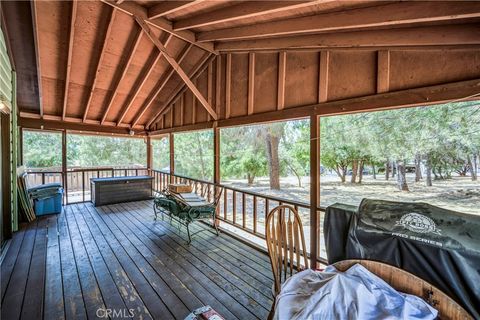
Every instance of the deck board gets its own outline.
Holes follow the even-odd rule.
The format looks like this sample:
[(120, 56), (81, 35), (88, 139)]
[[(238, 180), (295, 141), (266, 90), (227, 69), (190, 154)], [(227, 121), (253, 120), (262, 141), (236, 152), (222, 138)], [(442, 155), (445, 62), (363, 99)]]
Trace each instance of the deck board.
[[(202, 232), (194, 236), (191, 245), (186, 244), (186, 232), (168, 221), (155, 221), (151, 201), (141, 201), (96, 207), (89, 203), (67, 205), (61, 214), (39, 218), (14, 234), (10, 247), (1, 266), (2, 300), (2, 319), (29, 319), (33, 318), (56, 319), (92, 319), (101, 316), (96, 310), (103, 309), (120, 310), (128, 315), (129, 309), (133, 309), (134, 318), (152, 319), (183, 319), (191, 310), (204, 305), (210, 305), (227, 319), (266, 319), (272, 302), (271, 291), (272, 278), (268, 259), (266, 255), (225, 234), (218, 237), (210, 232)], [(191, 228), (194, 232), (208, 227), (199, 224)]]

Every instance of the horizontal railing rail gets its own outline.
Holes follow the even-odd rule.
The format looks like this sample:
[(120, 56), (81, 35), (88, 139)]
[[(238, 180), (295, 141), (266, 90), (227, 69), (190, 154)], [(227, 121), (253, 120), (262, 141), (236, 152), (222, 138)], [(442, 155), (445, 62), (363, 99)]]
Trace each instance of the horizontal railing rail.
[[(26, 169), (29, 186), (55, 182), (61, 183), (64, 189), (64, 196), (65, 204), (78, 203), (88, 201), (90, 201), (90, 178), (106, 177), (150, 175), (149, 170), (145, 167), (138, 167), (134, 166), (130, 167), (120, 166), (118, 167), (108, 167), (68, 168), (65, 174), (60, 170)], [(63, 178), (66, 173), (66, 179)]]

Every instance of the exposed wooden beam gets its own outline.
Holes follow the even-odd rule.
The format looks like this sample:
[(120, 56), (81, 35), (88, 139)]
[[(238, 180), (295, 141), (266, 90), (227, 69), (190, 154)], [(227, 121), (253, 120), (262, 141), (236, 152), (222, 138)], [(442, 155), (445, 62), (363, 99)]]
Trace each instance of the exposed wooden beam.
[[(162, 89), (163, 89), (175, 72), (173, 68), (169, 72), (165, 73), (165, 75), (158, 85), (150, 95), (146, 102), (140, 109), (133, 121), (132, 126), (136, 125), (144, 114), (152, 104), (158, 96)], [(185, 58), (193, 46), (193, 45), (188, 43), (178, 58), (179, 65)]]
[[(100, 126), (101, 124), (99, 120), (87, 119), (84, 123), (82, 117), (68, 117), (70, 116), (65, 117), (65, 120), (62, 120), (62, 116), (44, 114), (43, 118), (41, 118), (39, 114), (35, 113), (27, 112), (20, 112), (19, 116), (23, 118), (36, 119), (41, 119), (52, 121), (63, 121), (67, 123), (81, 123)], [(134, 129), (137, 130), (142, 130), (145, 128), (143, 125), (139, 125), (132, 127), (127, 124), (123, 124), (118, 127)], [(117, 126), (116, 122), (106, 121), (103, 125), (108, 127), (109, 126)]]
[(124, 78), (130, 65), (134, 55), (140, 43), (143, 33), (140, 29), (134, 43), (131, 47), (128, 57), (123, 65), (122, 71), (120, 75), (116, 81), (114, 86), (112, 92), (111, 96), (107, 105), (107, 107), (103, 115), (101, 121), (101, 125), (105, 122), (109, 112), (113, 104), (115, 98), (118, 92), (118, 89), (120, 84)]
[(170, 132), (180, 132), (198, 130), (213, 128), (214, 124), (219, 128), (231, 127), (277, 121), (281, 121), (304, 118), (316, 115), (323, 115), (323, 116), (382, 110), (438, 104), (461, 99), (470, 99), (474, 96), (478, 97), (480, 93), (480, 79), (464, 81), (432, 86), (398, 91), (362, 97), (334, 101), (318, 104), (308, 105), (276, 111), (269, 112), (233, 118), (201, 123), (191, 126), (178, 127), (152, 131), (147, 132), (150, 135), (166, 134)]
[(382, 48), (397, 47), (430, 46), (469, 45), (475, 45), (480, 44), (480, 24), (470, 24), (420, 27), (383, 30), (377, 30), (350, 32), (345, 32), (299, 36), (279, 38), (224, 42), (218, 43), (215, 48), (221, 51), (240, 51), (259, 50), (313, 48)]
[[(160, 117), (168, 111), (170, 107), (188, 88), (185, 83), (180, 83), (172, 93), (166, 101), (159, 109), (157, 113), (144, 127), (151, 127), (151, 125), (157, 122)], [(201, 59), (199, 63), (190, 71), (190, 77), (195, 80), (205, 69), (208, 65), (209, 62), (215, 58), (215, 56), (210, 54), (206, 54), (203, 59)]]
[(248, 1), (239, 3), (228, 7), (222, 8), (209, 12), (202, 13), (198, 15), (174, 22), (174, 30), (183, 30), (221, 23), (264, 15), (310, 6), (323, 2), (331, 2), (330, 1)]
[(326, 102), (328, 99), (328, 93), (329, 73), (330, 51), (323, 51), (321, 53), (320, 51), (319, 76), (318, 101), (319, 103)]
[(185, 96), (181, 95), (180, 100), (180, 126), (183, 126), (184, 124), (184, 97)]
[[(59, 116), (57, 120), (44, 119), (40, 119), (20, 117), (18, 122), (19, 126), (26, 128), (38, 129), (69, 130), (80, 131), (97, 132), (119, 134), (128, 134), (131, 128), (125, 127), (119, 127), (107, 125), (93, 124), (86, 122), (82, 122), (81, 118), (79, 122), (69, 121), (67, 116), (65, 121), (61, 121), (61, 116)], [(138, 135), (142, 135), (143, 129), (139, 129)]]
[(215, 96), (216, 94), (215, 101), (215, 106), (217, 114), (220, 115), (221, 95), (221, 87), (222, 75), (221, 70), (222, 72), (221, 65), (221, 57), (219, 54), (216, 59), (216, 67), (215, 88)]
[(103, 2), (118, 9), (127, 14), (131, 16), (136, 16), (141, 18), (148, 24), (152, 26), (160, 29), (175, 36), (176, 37), (192, 44), (202, 49), (215, 54), (219, 54), (215, 50), (213, 46), (213, 42), (200, 43), (196, 41), (196, 37), (194, 33), (190, 31), (186, 30), (182, 31), (177, 31), (173, 30), (172, 22), (162, 17), (159, 17), (155, 19), (148, 20), (148, 12), (146, 8), (139, 5), (133, 2), (126, 2), (119, 4), (116, 3), (112, 0), (100, 0)]
[(198, 33), (197, 41), (219, 41), (292, 35), (293, 34), (329, 32), (339, 30), (357, 30), (363, 28), (384, 27), (393, 27), (404, 24), (441, 22), (453, 20), (480, 17), (480, 2), (466, 1), (427, 1), (423, 2), (404, 2), (337, 12), (270, 22), (249, 25), (245, 26), (207, 31)]
[(160, 17), (185, 9), (202, 1), (203, 0), (198, 0), (196, 1), (164, 1), (148, 9), (148, 19), (154, 19)]
[(39, 37), (37, 10), (36, 6), (38, 2), (35, 1), (31, 1), (32, 23), (34, 27), (33, 34), (35, 46), (35, 53), (37, 72), (37, 77), (39, 97), (39, 113), (42, 118), (44, 114), (43, 106), (42, 83), (42, 78), (40, 58), (40, 49), (39, 44), (40, 46), (38, 35)]
[(390, 83), (389, 85), (390, 77), (390, 51), (386, 50), (382, 50), (377, 52), (377, 93), (383, 93), (389, 91)]
[(112, 28), (114, 19), (115, 19), (116, 10), (117, 9), (113, 8), (110, 15), (107, 29), (104, 40), (102, 44), (101, 51), (99, 58), (96, 65), (96, 69), (92, 83), (90, 92), (83, 116), (83, 121), (84, 123), (87, 119), (88, 112), (90, 108), (98, 78), (98, 75), (100, 71), (100, 69), (106, 50), (108, 39), (110, 35)]
[(249, 53), (249, 62), (248, 83), (248, 101), (247, 114), (250, 114), (249, 115), (254, 113), (254, 99), (255, 91), (254, 93), (255, 83), (255, 54), (256, 53), (253, 52)]
[[(211, 61), (208, 66), (207, 75), (207, 100), (211, 106), (213, 103), (213, 61)], [(208, 116), (207, 121), (211, 121), (211, 117), (209, 113)], [(217, 114), (218, 116), (218, 112), (216, 106), (215, 107), (215, 111)]]
[(74, 38), (75, 26), (77, 6), (78, 0), (72, 0), (72, 5), (70, 25), (69, 34), (69, 41), (67, 57), (67, 66), (65, 78), (65, 82), (63, 102), (62, 115), (62, 119), (64, 120), (66, 116), (67, 107), (68, 99), (68, 94), (70, 79), (71, 67), (73, 48), (73, 42)]
[(185, 72), (175, 59), (167, 50), (163, 44), (157, 39), (151, 31), (150, 28), (142, 18), (135, 16), (135, 19), (142, 28), (146, 34), (160, 51), (163, 52), (164, 56), (173, 68), (182, 79), (192, 92), (202, 105), (212, 117), (213, 119), (217, 120), (218, 118), (216, 113), (208, 102), (198, 89), (193, 83)]
[[(158, 63), (163, 54), (160, 50), (156, 55), (151, 64), (140, 78), (141, 79), (137, 86), (133, 91), (133, 95), (132, 93), (126, 105), (126, 106), (121, 113), (119, 118), (117, 122), (118, 125), (121, 124), (124, 118), (130, 109), (141, 90), (151, 74)], [(166, 40), (164, 46), (168, 46), (173, 38), (173, 37), (170, 33)]]
[(284, 109), (285, 103), (285, 90), (286, 70), (286, 66), (287, 54), (285, 51), (281, 51), (280, 53), (279, 51), (278, 72), (278, 79), (277, 100), (277, 110), (281, 110)]

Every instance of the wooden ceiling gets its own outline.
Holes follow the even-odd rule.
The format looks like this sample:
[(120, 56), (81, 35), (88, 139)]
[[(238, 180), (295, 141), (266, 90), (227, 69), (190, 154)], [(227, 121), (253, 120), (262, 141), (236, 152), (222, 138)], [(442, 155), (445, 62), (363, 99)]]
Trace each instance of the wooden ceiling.
[[(164, 1), (124, 1), (120, 0), (86, 1), (42, 1), (30, 2), (31, 17), (25, 16), (7, 17), (7, 10), (21, 12), (18, 7), (26, 5), (21, 1), (1, 6), (10, 40), (15, 39), (14, 57), (20, 56), (22, 42), (17, 33), (20, 26), (32, 25), (31, 36), (24, 41), (33, 41), (36, 61), (27, 55), (15, 62), (19, 79), (35, 79), (36, 87), (26, 81), (19, 83), (19, 93), (29, 92), (28, 97), (37, 97), (36, 105), (26, 98), (19, 102), (21, 117), (67, 122), (92, 126), (97, 125), (145, 131), (164, 105), (183, 88), (188, 88), (209, 114), (209, 118), (216, 120), (216, 113), (196, 86), (192, 77), (216, 55), (225, 52), (233, 52), (323, 48), (366, 48), (451, 45), (477, 45), (480, 38), (480, 2), (469, 1), (401, 2), (364, 0), (348, 1), (319, 0), (315, 1), (232, 1), (228, 0)], [(24, 71), (28, 59), (35, 64), (35, 70)]]

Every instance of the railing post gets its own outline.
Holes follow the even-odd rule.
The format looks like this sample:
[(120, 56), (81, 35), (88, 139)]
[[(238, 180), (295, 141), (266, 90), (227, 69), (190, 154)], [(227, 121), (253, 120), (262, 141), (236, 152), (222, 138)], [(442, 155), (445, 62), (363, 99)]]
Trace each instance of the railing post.
[(174, 183), (174, 178), (175, 180), (174, 174), (175, 170), (174, 169), (174, 135), (173, 133), (169, 133), (169, 140), (170, 158), (170, 183)]
[(152, 171), (152, 160), (153, 162), (152, 154), (152, 150), (151, 137), (149, 136), (146, 137), (147, 157), (147, 174), (150, 175)]
[(65, 195), (65, 204), (68, 204), (68, 193), (67, 172), (67, 134), (66, 130), (63, 130), (62, 133), (62, 179)]
[(320, 183), (320, 118), (317, 114), (310, 117), (310, 192), (310, 267), (315, 269), (317, 266), (318, 238), (319, 234), (317, 208), (320, 201), (319, 193)]

